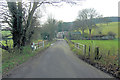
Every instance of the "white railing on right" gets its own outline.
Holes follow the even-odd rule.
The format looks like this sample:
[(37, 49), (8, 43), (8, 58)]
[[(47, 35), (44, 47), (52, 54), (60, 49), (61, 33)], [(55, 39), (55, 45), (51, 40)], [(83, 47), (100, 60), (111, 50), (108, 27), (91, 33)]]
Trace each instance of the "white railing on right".
[(86, 54), (86, 45), (78, 43), (74, 43), (74, 44), (77, 49), (81, 49), (82, 50), (84, 55)]

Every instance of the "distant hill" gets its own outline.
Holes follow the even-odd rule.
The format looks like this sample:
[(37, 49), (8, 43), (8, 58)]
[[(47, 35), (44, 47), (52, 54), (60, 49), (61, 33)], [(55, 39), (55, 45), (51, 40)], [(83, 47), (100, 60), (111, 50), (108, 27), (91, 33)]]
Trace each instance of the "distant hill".
[[(107, 23), (116, 22), (120, 22), (120, 17), (103, 17), (105, 18), (101, 18), (97, 19), (99, 18), (94, 19), (94, 21), (96, 24), (103, 23)], [(62, 28), (61, 32), (62, 30), (66, 31), (70, 30), (73, 25), (73, 22), (63, 22), (62, 24)]]
[(110, 20), (110, 22), (120, 22), (120, 17), (103, 17)]
[(103, 23), (116, 22), (120, 22), (120, 17), (103, 17), (105, 18), (101, 18), (97, 19), (99, 18), (94, 19), (94, 22), (98, 24), (99, 23)]

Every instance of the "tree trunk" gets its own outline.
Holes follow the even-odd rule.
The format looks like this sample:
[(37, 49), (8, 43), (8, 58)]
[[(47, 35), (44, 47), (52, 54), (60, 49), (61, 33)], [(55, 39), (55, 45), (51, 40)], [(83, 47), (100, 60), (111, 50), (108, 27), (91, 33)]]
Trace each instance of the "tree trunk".
[(34, 13), (37, 8), (38, 2), (34, 2), (33, 7), (31, 11), (28, 16), (27, 23), (23, 33), (22, 44), (22, 46), (25, 46), (26, 44), (27, 36), (26, 38), (26, 33), (31, 24), (33, 16)]
[(91, 33), (92, 29), (89, 29), (89, 40), (91, 40)]
[(84, 29), (82, 29), (82, 36), (84, 39)]
[(18, 32), (19, 32), (18, 36), (19, 38), (17, 42), (18, 42), (18, 48), (20, 48), (21, 44), (21, 39), (23, 30), (22, 25), (22, 16), (23, 18), (22, 11), (22, 3), (20, 2), (18, 2), (18, 16), (17, 20)]
[(11, 13), (13, 18), (12, 19), (12, 27), (13, 31), (12, 29), (13, 41), (13, 47), (15, 47), (20, 48), (21, 44), (20, 40), (21, 42), (21, 36), (22, 22), (22, 3), (20, 2), (19, 1), (17, 6), (16, 3), (17, 2), (7, 2), (8, 6), (9, 9)]
[(19, 49), (20, 45), (20, 41), (19, 43), (20, 39), (19, 33), (20, 33), (18, 30), (17, 21), (17, 17), (14, 16), (13, 23), (13, 33), (12, 31), (13, 39), (12, 37), (13, 41), (13, 47), (18, 47)]

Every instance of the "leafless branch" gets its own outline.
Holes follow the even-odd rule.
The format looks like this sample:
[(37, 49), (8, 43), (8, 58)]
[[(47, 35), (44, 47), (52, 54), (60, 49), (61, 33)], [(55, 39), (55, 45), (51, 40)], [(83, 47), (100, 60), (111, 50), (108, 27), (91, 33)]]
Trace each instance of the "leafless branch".
[(8, 21), (8, 18), (6, 17), (4, 17), (5, 22), (11, 27), (12, 27), (12, 24), (10, 22), (12, 21)]

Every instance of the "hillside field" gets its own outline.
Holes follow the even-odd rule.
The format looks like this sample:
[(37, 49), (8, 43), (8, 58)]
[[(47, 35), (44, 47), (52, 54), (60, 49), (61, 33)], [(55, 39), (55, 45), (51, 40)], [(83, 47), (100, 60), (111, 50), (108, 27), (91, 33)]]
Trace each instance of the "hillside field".
[[(98, 27), (93, 29), (92, 30), (92, 35), (99, 35), (99, 31), (100, 33), (101, 31), (102, 35), (107, 35), (109, 31), (110, 33), (110, 31), (116, 34), (116, 39), (118, 36), (118, 22), (112, 22), (108, 24), (109, 25), (105, 24), (101, 23), (103, 24), (97, 24)], [(88, 29), (84, 31), (86, 32), (84, 33), (88, 33), (89, 35), (89, 30)], [(82, 33), (82, 31), (80, 29), (79, 31)], [(77, 31), (76, 29), (75, 32)], [(119, 21), (119, 23), (120, 23), (120, 22)], [(120, 36), (119, 35), (119, 37), (120, 37)]]
[[(106, 35), (107, 33), (111, 31), (112, 32), (116, 34), (116, 37), (118, 37), (118, 22), (112, 22), (107, 25), (108, 24), (97, 24), (98, 28), (93, 31), (93, 34), (98, 34), (98, 30), (99, 32), (101, 29), (102, 34)], [(119, 21), (119, 23), (120, 23), (120, 22)]]

